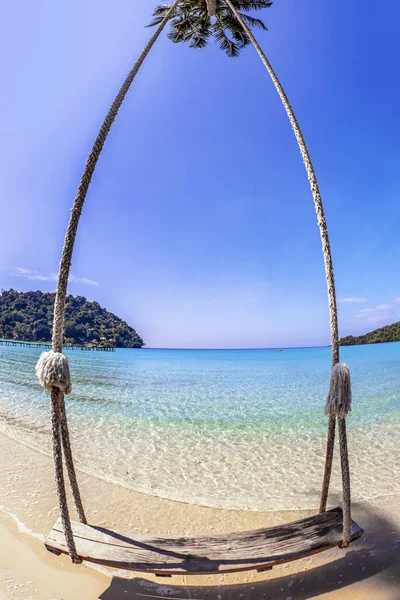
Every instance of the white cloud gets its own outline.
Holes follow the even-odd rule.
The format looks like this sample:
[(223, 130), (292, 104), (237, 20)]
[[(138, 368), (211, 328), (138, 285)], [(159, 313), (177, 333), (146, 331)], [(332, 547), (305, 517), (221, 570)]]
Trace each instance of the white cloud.
[(377, 310), (384, 311), (388, 310), (394, 307), (393, 306), (392, 304), (381, 304), (377, 306)]
[[(44, 281), (57, 281), (57, 274), (43, 274), (38, 271), (25, 268), (18, 267), (9, 275), (17, 277), (22, 277), (29, 280)], [(70, 275), (69, 280), (70, 282), (79, 283), (86, 285), (93, 286), (97, 286), (100, 284), (98, 282), (87, 278), (77, 277), (73, 275)]]
[(87, 278), (77, 277), (73, 275), (70, 275), (69, 280), (71, 282), (76, 282), (91, 286), (98, 286), (99, 284), (98, 282)]
[(368, 317), (368, 322), (382, 326), (388, 324), (396, 318), (394, 316), (389, 313), (382, 313), (376, 314), (376, 313)]
[(15, 270), (16, 270), (18, 274), (24, 275), (27, 276), (35, 272), (29, 269), (17, 267)]
[(394, 300), (395, 303), (400, 303), (400, 297), (396, 297)]
[(355, 319), (364, 319), (366, 322), (376, 326), (381, 326), (386, 325), (399, 320), (400, 318), (399, 306), (393, 304), (387, 303), (383, 303), (373, 308), (367, 308), (359, 310), (353, 317)]
[(25, 278), (29, 280), (52, 281), (57, 281), (57, 275), (51, 274), (42, 274), (38, 271), (25, 268), (17, 267), (13, 273), (9, 274), (13, 276)]
[(341, 301), (339, 302), (346, 303), (365, 303), (369, 300), (367, 298), (357, 297), (347, 297), (339, 300)]

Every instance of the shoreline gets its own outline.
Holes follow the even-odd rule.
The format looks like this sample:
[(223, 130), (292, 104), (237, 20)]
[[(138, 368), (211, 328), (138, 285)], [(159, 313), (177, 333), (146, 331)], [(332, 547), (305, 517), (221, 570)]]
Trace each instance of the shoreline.
[[(168, 353), (135, 359), (130, 352), (121, 350), (121, 355), (75, 354), (71, 363), (76, 390), (66, 400), (76, 467), (88, 474), (102, 478), (110, 483), (177, 502), (234, 510), (271, 511), (312, 509), (319, 505), (326, 450), (327, 422), (323, 410), (329, 367), (321, 350), (312, 349), (309, 357), (306, 350), (294, 351), (292, 358), (266, 352), (257, 357), (247, 353), (213, 355), (184, 352), (176, 357)], [(354, 501), (370, 500), (389, 493), (400, 493), (400, 463), (396, 460), (400, 419), (399, 407), (398, 348), (395, 353), (368, 353), (367, 358), (352, 352), (355, 368), (354, 411), (349, 417), (349, 457), (352, 468), (352, 496)], [(32, 447), (52, 454), (50, 409), (48, 399), (39, 388), (33, 369), (40, 351), (11, 349), (2, 354), (1, 411), (1, 431)], [(331, 482), (332, 498), (340, 497), (342, 487), (339, 454), (335, 452)], [(383, 368), (386, 374), (386, 383), (379, 379)]]
[[(121, 481), (114, 481), (106, 480), (95, 473), (85, 469), (75, 466), (76, 470), (83, 476), (85, 475), (104, 482), (107, 485), (120, 487), (130, 491), (134, 494), (139, 494), (146, 497), (156, 498), (163, 501), (187, 505), (195, 507), (207, 508), (213, 510), (260, 513), (299, 514), (306, 516), (314, 513), (317, 507), (300, 507), (284, 509), (282, 508), (269, 508), (262, 510), (251, 508), (220, 507), (205, 503), (191, 502), (161, 495), (155, 492), (152, 494), (136, 489)], [(53, 460), (52, 456), (47, 451), (37, 448), (33, 445), (28, 443), (23, 443), (13, 435), (0, 431), (0, 435), (12, 440), (16, 443), (44, 456), (48, 459)], [(357, 501), (359, 503), (365, 503), (372, 502), (391, 497), (397, 498), (400, 494), (396, 492), (374, 494)], [(330, 496), (338, 496), (338, 490), (341, 491), (339, 487), (335, 489), (335, 479), (334, 474), (331, 476), (330, 489)], [(338, 504), (331, 503), (330, 507), (332, 508)], [(335, 457), (334, 462), (338, 462), (337, 456)]]
[[(262, 598), (274, 600), (292, 598), (292, 600), (311, 598), (317, 595), (322, 598), (398, 600), (400, 587), (400, 493), (354, 505), (354, 518), (365, 530), (365, 535), (345, 551), (338, 548), (278, 567), (269, 572), (250, 572), (208, 576), (174, 576), (166, 580), (153, 576), (83, 565), (73, 566), (68, 557), (55, 557), (46, 551), (41, 541), (52, 527), (58, 514), (52, 459), (48, 456), (0, 433), (0, 506), (0, 534), (3, 541), (0, 551), (0, 599), (35, 600), (92, 600), (100, 597), (109, 600), (129, 597), (127, 591), (149, 598), (182, 597), (220, 599)], [(271, 526), (308, 516), (314, 512), (309, 510), (257, 512), (210, 508), (160, 498), (108, 483), (93, 476), (77, 472), (89, 522), (124, 531), (166, 534), (217, 533)], [(337, 498), (331, 497), (332, 502), (337, 503)]]

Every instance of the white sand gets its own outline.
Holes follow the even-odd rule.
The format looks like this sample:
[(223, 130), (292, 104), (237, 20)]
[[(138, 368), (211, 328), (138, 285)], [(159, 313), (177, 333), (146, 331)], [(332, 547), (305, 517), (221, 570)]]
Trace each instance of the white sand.
[[(0, 568), (0, 599), (33, 600), (118, 600), (122, 598), (183, 598), (219, 600), (265, 599), (278, 600), (305, 600), (309, 598), (400, 600), (400, 495), (388, 496), (354, 506), (354, 517), (365, 530), (365, 536), (345, 550), (336, 549), (258, 574), (253, 572), (215, 576), (162, 579), (137, 573), (100, 572), (87, 565), (73, 566), (67, 557), (55, 557), (45, 550), (41, 541), (57, 519), (57, 502), (55, 492), (52, 459), (26, 447), (5, 436), (0, 435)], [(205, 532), (229, 531), (267, 526), (307, 516), (311, 512), (255, 512), (220, 510), (164, 500), (115, 486), (80, 472), (79, 477), (87, 515), (90, 522), (127, 531), (191, 534)]]

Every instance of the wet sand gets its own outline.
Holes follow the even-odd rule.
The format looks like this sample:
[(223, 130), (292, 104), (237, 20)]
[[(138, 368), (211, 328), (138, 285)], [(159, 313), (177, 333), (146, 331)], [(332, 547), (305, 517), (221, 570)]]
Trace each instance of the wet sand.
[[(136, 573), (120, 572), (104, 569), (100, 571), (88, 565), (73, 566), (67, 557), (55, 557), (45, 550), (41, 541), (54, 524), (58, 514), (52, 459), (0, 434), (0, 599), (33, 600), (119, 600), (123, 598), (182, 598), (220, 600), (305, 600), (309, 598), (400, 600), (400, 495), (388, 496), (354, 505), (353, 516), (365, 530), (365, 536), (345, 550), (336, 549), (279, 567), (265, 573), (251, 572), (221, 576), (157, 578)], [(78, 473), (89, 523), (133, 532), (196, 534), (249, 529), (279, 524), (310, 515), (310, 511), (258, 512), (222, 510), (169, 501), (110, 484), (83, 473)]]

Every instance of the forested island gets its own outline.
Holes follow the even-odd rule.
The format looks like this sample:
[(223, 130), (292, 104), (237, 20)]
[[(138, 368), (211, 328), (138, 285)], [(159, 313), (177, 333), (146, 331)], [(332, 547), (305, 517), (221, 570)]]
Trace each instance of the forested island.
[(378, 343), (400, 341), (400, 322), (394, 323), (375, 330), (364, 335), (358, 336), (349, 336), (341, 338), (339, 342), (343, 346)]
[[(98, 302), (91, 302), (82, 296), (76, 296), (68, 295), (66, 302), (65, 329), (65, 336), (67, 343), (76, 344), (87, 344), (107, 342), (112, 340), (116, 347), (125, 348), (141, 348), (144, 344), (142, 339), (133, 328), (120, 318), (100, 306)], [(50, 342), (51, 334), (55, 294), (38, 291), (20, 292), (11, 289), (0, 291), (0, 338), (37, 342)]]

